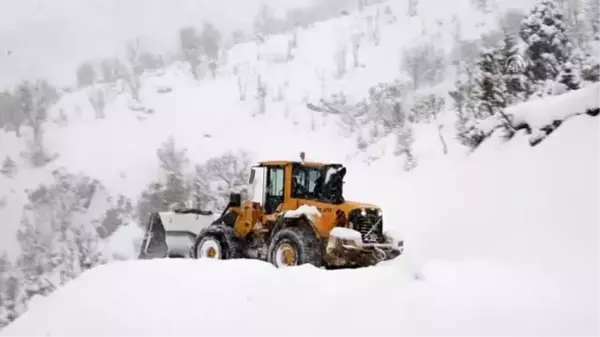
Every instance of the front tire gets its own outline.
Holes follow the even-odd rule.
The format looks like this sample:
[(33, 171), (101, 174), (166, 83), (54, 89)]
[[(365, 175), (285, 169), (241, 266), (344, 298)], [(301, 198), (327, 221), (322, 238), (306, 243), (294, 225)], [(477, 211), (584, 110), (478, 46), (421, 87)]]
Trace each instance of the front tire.
[(268, 261), (279, 268), (294, 266), (305, 264), (311, 264), (318, 268), (323, 265), (323, 257), (322, 248), (319, 240), (311, 229), (303, 226), (299, 227), (294, 226), (282, 229), (274, 235), (269, 246), (268, 253)]
[(209, 258), (223, 260), (240, 258), (242, 257), (243, 247), (242, 241), (236, 236), (234, 231), (232, 228), (219, 225), (204, 228), (197, 237), (191, 253), (192, 257), (196, 259), (205, 258)]

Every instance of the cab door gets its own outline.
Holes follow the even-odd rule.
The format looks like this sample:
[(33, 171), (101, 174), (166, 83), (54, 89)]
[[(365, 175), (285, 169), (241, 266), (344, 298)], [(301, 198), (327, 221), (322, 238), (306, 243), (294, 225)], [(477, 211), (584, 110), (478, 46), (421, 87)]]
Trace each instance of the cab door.
[(268, 166), (266, 172), (266, 189), (264, 199), (263, 207), (266, 215), (270, 215), (276, 212), (279, 206), (284, 203), (285, 172), (285, 166)]

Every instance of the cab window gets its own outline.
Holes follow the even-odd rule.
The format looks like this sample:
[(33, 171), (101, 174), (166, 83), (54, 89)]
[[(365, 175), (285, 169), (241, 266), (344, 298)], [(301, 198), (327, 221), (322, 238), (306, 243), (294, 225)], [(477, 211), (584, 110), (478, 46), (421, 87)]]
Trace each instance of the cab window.
[(284, 200), (284, 167), (269, 167), (267, 174), (267, 184), (266, 188), (267, 192), (265, 196), (265, 205), (264, 205), (266, 214), (270, 214), (274, 213), (277, 208)]
[(321, 170), (317, 168), (304, 167), (299, 165), (295, 165), (292, 170), (292, 192), (291, 194), (293, 198), (312, 199), (316, 199), (319, 197), (322, 183), (321, 182)]

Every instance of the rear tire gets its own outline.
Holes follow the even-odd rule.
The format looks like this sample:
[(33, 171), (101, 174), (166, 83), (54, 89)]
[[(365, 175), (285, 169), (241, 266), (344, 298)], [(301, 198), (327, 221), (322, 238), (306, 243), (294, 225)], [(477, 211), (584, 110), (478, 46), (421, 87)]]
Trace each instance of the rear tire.
[(202, 230), (196, 239), (195, 243), (192, 248), (191, 255), (193, 259), (206, 258), (210, 258), (223, 260), (241, 258), (243, 257), (243, 243), (235, 234), (234, 230), (232, 228), (221, 225), (213, 225)]
[(312, 230), (312, 229), (305, 226), (295, 226), (282, 229), (274, 235), (269, 246), (267, 257), (269, 262), (278, 267), (284, 267), (295, 266), (305, 264), (311, 264), (318, 268), (323, 265), (323, 257), (322, 248), (320, 242)]

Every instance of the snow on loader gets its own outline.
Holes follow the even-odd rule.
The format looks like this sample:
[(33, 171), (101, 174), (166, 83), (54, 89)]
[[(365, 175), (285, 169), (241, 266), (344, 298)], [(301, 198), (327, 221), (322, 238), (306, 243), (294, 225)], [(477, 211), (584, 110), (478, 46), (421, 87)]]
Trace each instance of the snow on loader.
[(215, 218), (212, 212), (193, 209), (189, 209), (152, 213), (150, 219), (140, 254), (139, 259), (175, 257), (227, 259), (250, 258), (267, 261), (278, 267), (312, 264), (317, 267), (336, 268), (369, 266), (399, 256), (403, 250), (403, 243), (384, 234), (381, 209), (375, 205), (344, 200), (342, 191), (346, 169), (340, 164), (305, 162), (303, 152), (300, 161), (265, 161), (253, 166), (250, 175), (250, 200), (242, 201), (241, 194), (232, 193), (228, 204), (220, 216)]

